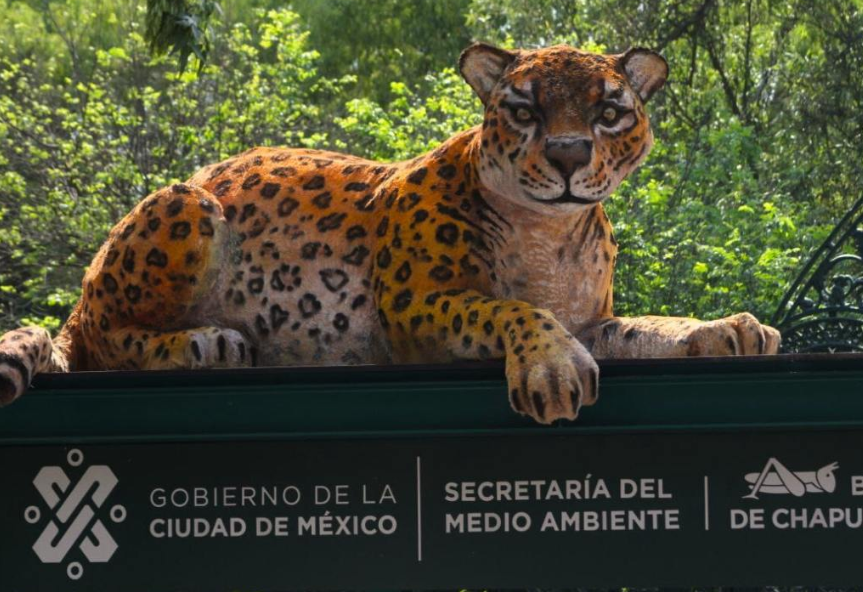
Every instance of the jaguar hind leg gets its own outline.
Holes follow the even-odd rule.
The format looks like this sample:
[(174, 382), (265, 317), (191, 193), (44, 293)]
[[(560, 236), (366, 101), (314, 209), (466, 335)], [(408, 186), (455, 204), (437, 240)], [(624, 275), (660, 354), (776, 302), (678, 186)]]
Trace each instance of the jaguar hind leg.
[(193, 185), (177, 184), (158, 191), (145, 199), (113, 229), (84, 279), (81, 318), (83, 340), (94, 369), (159, 369), (246, 365), (252, 361), (252, 352), (243, 335), (233, 329), (215, 327), (212, 293), (222, 273), (228, 273), (233, 242), (219, 202), (206, 190)]
[(235, 330), (212, 327), (202, 327), (170, 332), (160, 332), (137, 327), (126, 327), (108, 334), (106, 345), (117, 360), (125, 360), (124, 367), (132, 369), (154, 370), (167, 369), (189, 369), (223, 367), (241, 367), (255, 364), (257, 355), (256, 349), (248, 343), (241, 333)]

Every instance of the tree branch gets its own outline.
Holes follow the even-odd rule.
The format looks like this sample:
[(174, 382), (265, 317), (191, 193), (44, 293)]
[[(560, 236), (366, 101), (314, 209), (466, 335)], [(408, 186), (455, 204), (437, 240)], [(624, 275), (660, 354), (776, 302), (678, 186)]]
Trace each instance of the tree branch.
[(743, 106), (742, 110), (748, 120), (748, 112), (749, 98), (751, 83), (751, 77), (750, 72), (751, 64), (752, 42), (752, 0), (747, 0), (747, 24), (745, 45), (744, 54), (744, 63), (742, 75), (743, 79), (743, 91), (742, 98)]
[(718, 54), (712, 40), (709, 35), (705, 33), (705, 44), (711, 64), (718, 74), (728, 103), (730, 108), (735, 115), (742, 120), (744, 119), (738, 104), (736, 96), (736, 92), (724, 69)]
[(669, 44), (684, 36), (690, 31), (703, 24), (710, 10), (716, 4), (716, 0), (704, 0), (697, 10), (688, 17), (679, 22), (669, 33), (657, 41), (656, 50), (661, 51)]

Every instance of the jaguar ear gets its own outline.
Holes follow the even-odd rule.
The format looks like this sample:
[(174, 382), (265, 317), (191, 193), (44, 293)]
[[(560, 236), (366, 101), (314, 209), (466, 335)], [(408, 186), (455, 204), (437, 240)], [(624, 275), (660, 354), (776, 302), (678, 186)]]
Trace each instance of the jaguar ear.
[(629, 80), (632, 87), (639, 95), (644, 103), (658, 90), (663, 86), (668, 76), (668, 65), (665, 59), (659, 54), (651, 50), (643, 48), (632, 48), (619, 57), (619, 63)]
[(507, 66), (515, 59), (516, 54), (484, 43), (475, 43), (462, 52), (459, 61), (459, 68), (463, 77), (476, 93), (485, 105), (495, 85), (499, 80)]

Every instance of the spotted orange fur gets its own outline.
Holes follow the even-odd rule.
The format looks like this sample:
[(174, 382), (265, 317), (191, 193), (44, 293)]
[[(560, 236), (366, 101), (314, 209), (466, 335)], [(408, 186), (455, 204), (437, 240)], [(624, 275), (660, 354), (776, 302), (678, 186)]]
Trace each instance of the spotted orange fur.
[(406, 162), (384, 164), (324, 151), (259, 147), (197, 172), (188, 182), (167, 187), (145, 198), (114, 228), (84, 277), (82, 298), (55, 342), (37, 328), (15, 330), (0, 340), (0, 402), (20, 396), (34, 373), (53, 370), (186, 368), (253, 365), (382, 363), (505, 358), (511, 407), (542, 422), (575, 417), (581, 406), (597, 400), (598, 370), (593, 356), (614, 357), (772, 353), (778, 349), (778, 334), (746, 313), (712, 322), (656, 317), (614, 318), (612, 281), (617, 245), (601, 203), (647, 155), (654, 141), (644, 104), (665, 81), (668, 67), (659, 55), (639, 48), (620, 55), (597, 55), (565, 46), (511, 52), (477, 43), (462, 54), (461, 72), (486, 106), (483, 124), (453, 137), (431, 152)]

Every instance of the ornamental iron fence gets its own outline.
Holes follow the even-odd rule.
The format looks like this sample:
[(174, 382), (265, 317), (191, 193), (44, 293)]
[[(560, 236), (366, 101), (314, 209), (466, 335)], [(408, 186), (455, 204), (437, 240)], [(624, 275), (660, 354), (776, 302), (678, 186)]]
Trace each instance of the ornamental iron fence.
[(840, 221), (825, 241), (813, 254), (783, 297), (770, 323), (782, 333), (782, 353), (812, 353), (863, 352), (863, 198), (860, 198)]

